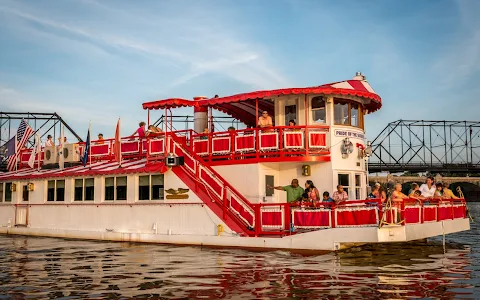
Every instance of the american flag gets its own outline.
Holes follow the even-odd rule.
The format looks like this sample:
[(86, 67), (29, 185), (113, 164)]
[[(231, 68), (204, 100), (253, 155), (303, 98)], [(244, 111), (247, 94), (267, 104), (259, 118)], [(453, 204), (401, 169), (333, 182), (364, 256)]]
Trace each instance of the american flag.
[(16, 148), (13, 154), (13, 156), (11, 152), (10, 155), (7, 161), (7, 167), (9, 171), (14, 171), (16, 168), (20, 151), (24, 146), (28, 140), (30, 136), (34, 133), (34, 130), (26, 123), (24, 119), (22, 119), (22, 120), (19, 127), (17, 131), (16, 137), (17, 143)]

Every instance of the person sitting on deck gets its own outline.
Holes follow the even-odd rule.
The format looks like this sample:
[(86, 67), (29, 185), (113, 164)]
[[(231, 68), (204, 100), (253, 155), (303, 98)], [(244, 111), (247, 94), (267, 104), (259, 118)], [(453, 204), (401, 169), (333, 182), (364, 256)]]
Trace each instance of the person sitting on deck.
[(419, 190), (419, 185), (416, 183), (412, 183), (411, 188), (408, 194), (409, 197), (412, 197), (417, 190)]
[(235, 127), (231, 126), (229, 127), (228, 127), (227, 131), (231, 132), (235, 132), (236, 131)]
[(98, 136), (98, 141), (95, 143), (99, 145), (101, 144), (104, 144), (104, 138), (102, 133), (99, 133)]
[(259, 117), (258, 124), (259, 127), (262, 128), (268, 128), (273, 127), (273, 122), (271, 117), (269, 116), (267, 111), (263, 111), (261, 117)]
[(334, 192), (332, 196), (336, 204), (338, 204), (341, 202), (347, 201), (348, 199), (348, 195), (344, 190), (343, 186), (341, 185), (337, 185), (337, 191)]
[(448, 198), (449, 199), (459, 199), (459, 197), (455, 196), (452, 190), (448, 188), (449, 186), (448, 184), (444, 184), (444, 188), (443, 189), (444, 193), (444, 197)]
[(136, 131), (129, 137), (133, 137), (137, 135), (141, 139), (145, 138), (146, 135), (145, 126), (148, 124), (146, 123), (142, 121), (143, 122), (138, 123), (138, 127)]
[(434, 197), (435, 192), (436, 188), (434, 184), (434, 178), (430, 176), (426, 178), (426, 183), (422, 184), (419, 189), (421, 191), (422, 195), (423, 196), (429, 198)]
[(448, 199), (445, 195), (443, 185), (442, 183), (437, 182), (435, 186), (436, 188), (434, 195), (434, 198)]
[(292, 203), (301, 199), (302, 199), (302, 194), (304, 193), (304, 189), (301, 187), (299, 185), (298, 179), (294, 179), (291, 181), (291, 185), (285, 186), (275, 186), (277, 187), (268, 186), (269, 188), (273, 188), (277, 190), (282, 190), (287, 192), (287, 201), (288, 203)]
[(325, 191), (323, 194), (323, 202), (333, 203), (335, 202), (330, 196), (328, 191)]
[(415, 190), (412, 194), (412, 195), (408, 197), (419, 200), (423, 200), (426, 199), (423, 195), (422, 197), (420, 190)]

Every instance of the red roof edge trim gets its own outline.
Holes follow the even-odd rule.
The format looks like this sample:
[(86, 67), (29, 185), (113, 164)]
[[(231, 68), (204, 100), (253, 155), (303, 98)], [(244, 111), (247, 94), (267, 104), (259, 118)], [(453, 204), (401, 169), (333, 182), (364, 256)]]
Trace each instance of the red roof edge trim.
[(199, 106), (197, 104), (199, 101), (190, 100), (178, 98), (171, 98), (169, 99), (159, 100), (150, 102), (146, 102), (142, 104), (143, 109), (147, 109), (150, 110), (154, 109), (156, 110), (166, 108), (187, 107)]

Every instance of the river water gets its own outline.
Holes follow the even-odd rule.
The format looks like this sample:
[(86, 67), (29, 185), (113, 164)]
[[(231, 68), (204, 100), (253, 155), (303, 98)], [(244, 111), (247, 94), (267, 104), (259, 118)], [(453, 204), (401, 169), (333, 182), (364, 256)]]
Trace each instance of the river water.
[[(0, 299), (190, 299), (194, 298), (213, 299), (223, 298), (228, 299), (323, 299), (391, 299), (414, 298), (449, 299), (453, 298), (480, 299), (480, 223), (473, 223), (470, 231), (447, 236), (445, 250), (440, 237), (424, 243), (394, 244), (367, 246), (337, 253), (313, 256), (301, 256), (279, 251), (258, 253), (240, 250), (215, 250), (196, 247), (182, 247), (159, 245), (100, 242), (17, 236), (0, 236)], [(480, 203), (471, 203), (470, 207), (472, 215), (480, 222)]]

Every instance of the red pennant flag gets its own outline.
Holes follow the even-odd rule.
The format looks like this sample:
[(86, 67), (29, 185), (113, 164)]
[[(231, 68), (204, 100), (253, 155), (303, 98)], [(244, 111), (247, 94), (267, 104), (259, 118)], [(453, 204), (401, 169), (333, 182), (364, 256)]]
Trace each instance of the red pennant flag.
[(114, 152), (115, 160), (116, 161), (121, 165), (122, 158), (121, 147), (120, 125), (120, 118), (117, 123), (115, 135), (115, 139), (113, 147)]

